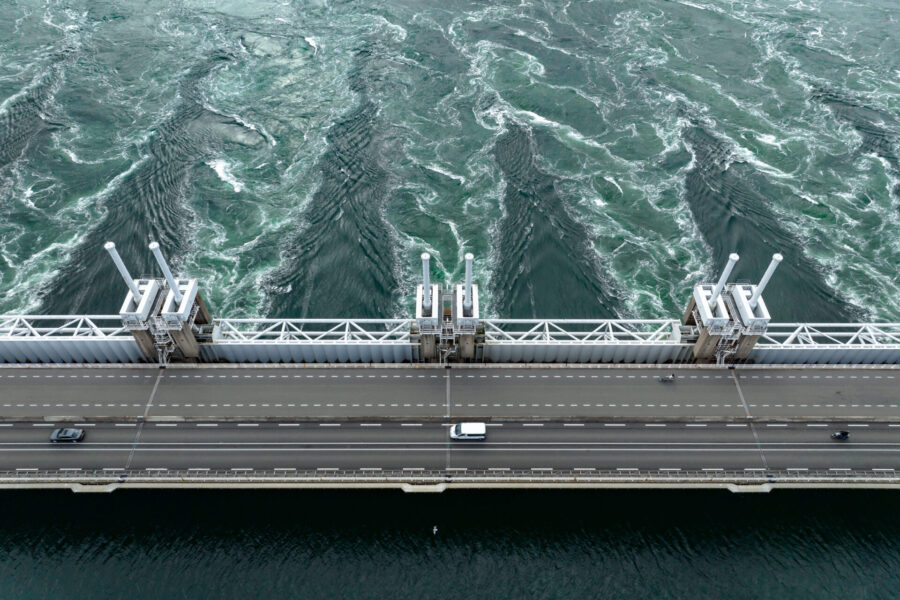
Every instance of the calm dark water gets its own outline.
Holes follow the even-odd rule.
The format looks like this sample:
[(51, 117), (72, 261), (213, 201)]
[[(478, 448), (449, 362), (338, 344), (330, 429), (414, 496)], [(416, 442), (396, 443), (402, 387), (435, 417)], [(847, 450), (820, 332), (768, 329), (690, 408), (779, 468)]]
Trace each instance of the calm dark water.
[(725, 492), (456, 492), (433, 496), (405, 495), (399, 492), (116, 492), (108, 496), (75, 496), (68, 492), (4, 492), (0, 522), (0, 598), (17, 598), (331, 598), (496, 599), (507, 598), (773, 598), (897, 598), (900, 585), (900, 498), (896, 493), (780, 492), (758, 496), (740, 496)]

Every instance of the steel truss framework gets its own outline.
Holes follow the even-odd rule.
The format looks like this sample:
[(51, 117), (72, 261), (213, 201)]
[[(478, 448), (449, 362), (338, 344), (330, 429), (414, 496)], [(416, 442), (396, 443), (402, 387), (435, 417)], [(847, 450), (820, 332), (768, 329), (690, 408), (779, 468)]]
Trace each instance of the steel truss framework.
[(673, 320), (575, 320), (567, 319), (545, 320), (512, 319), (485, 319), (485, 343), (493, 344), (548, 343), (576, 343), (580, 344), (629, 342), (646, 343), (661, 342), (665, 343), (680, 342), (680, 322)]
[[(212, 341), (202, 344), (204, 360), (245, 362), (407, 362), (414, 359), (417, 341), (413, 335), (413, 319), (216, 319)], [(559, 320), (485, 319), (484, 324), (484, 360), (491, 362), (665, 362), (690, 360), (690, 329), (682, 327), (678, 320)], [(118, 315), (0, 315), (0, 362), (141, 362), (140, 350)], [(747, 361), (759, 364), (833, 364), (900, 363), (900, 323), (770, 323)]]
[(218, 319), (215, 337), (215, 342), (226, 343), (236, 342), (273, 343), (287, 342), (320, 343), (410, 343), (411, 319), (372, 319), (364, 320), (342, 319)]

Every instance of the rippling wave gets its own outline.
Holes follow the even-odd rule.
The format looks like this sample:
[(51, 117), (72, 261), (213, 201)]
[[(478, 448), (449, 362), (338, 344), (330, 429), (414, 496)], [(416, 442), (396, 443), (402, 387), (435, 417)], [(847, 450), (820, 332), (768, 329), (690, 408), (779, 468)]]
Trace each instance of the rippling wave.
[(900, 43), (891, 28), (892, 3), (811, 0), (790, 5), (767, 0), (738, 4), (716, 0), (571, 3), (561, 5), (534, 0), (487, 5), (460, 0), (414, 3), (385, 0), (365, 5), (248, 0), (145, 2), (116, 8), (90, 2), (82, 10), (54, 2), (22, 0), (0, 8), (0, 243), (0, 311), (109, 312), (118, 308), (125, 290), (100, 246), (113, 239), (135, 274), (156, 273), (145, 244), (156, 238), (179, 273), (199, 278), (214, 312), (234, 316), (390, 316), (410, 313), (420, 251), (431, 252), (435, 281), (459, 281), (465, 252), (474, 252), (484, 314), (496, 316), (603, 316), (670, 317), (680, 313), (692, 284), (716, 276), (728, 252), (741, 253), (737, 276), (755, 282), (776, 250), (786, 255), (766, 297), (775, 320), (897, 319), (900, 311), (895, 279), (900, 257), (900, 87)]
[(383, 135), (378, 132), (378, 107), (368, 98), (369, 79), (379, 76), (377, 49), (368, 45), (357, 52), (357, 68), (349, 78), (351, 89), (360, 95), (360, 106), (333, 125), (328, 132), (329, 149), (322, 158), (319, 168), (323, 177), (318, 189), (304, 211), (299, 231), (290, 237), (282, 254), (282, 264), (268, 281), (272, 305), (270, 311), (274, 317), (334, 317), (336, 301), (348, 314), (361, 318), (383, 318), (392, 314), (391, 296), (396, 286), (393, 269), (392, 233), (383, 216), (385, 203), (390, 189), (387, 169), (383, 162)]
[(493, 299), (511, 318), (538, 318), (560, 314), (573, 318), (609, 318), (615, 316), (616, 302), (607, 289), (608, 283), (603, 280), (597, 255), (589, 243), (586, 228), (570, 216), (568, 207), (560, 196), (559, 183), (538, 168), (534, 138), (523, 128), (512, 124), (497, 142), (494, 153), (506, 186), (503, 204), (504, 216), (499, 225), (499, 239), (495, 250), (498, 256), (492, 277)]
[(0, 595), (4, 598), (88, 597), (177, 598), (268, 598), (290, 596), (309, 598), (576, 598), (606, 596), (637, 598), (762, 598), (809, 599), (836, 596), (888, 599), (897, 596), (900, 529), (893, 492), (782, 492), (748, 497), (721, 492), (451, 492), (429, 497), (388, 492), (122, 492), (74, 496), (69, 492), (17, 492), (8, 498), (0, 522)]

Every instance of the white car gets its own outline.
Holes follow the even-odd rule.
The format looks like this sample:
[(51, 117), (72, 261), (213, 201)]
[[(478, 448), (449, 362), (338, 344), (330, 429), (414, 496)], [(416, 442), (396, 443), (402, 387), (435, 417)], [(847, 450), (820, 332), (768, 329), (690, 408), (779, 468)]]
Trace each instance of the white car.
[(475, 422), (466, 422), (456, 424), (450, 427), (450, 438), (456, 440), (484, 440), (486, 436), (486, 424)]

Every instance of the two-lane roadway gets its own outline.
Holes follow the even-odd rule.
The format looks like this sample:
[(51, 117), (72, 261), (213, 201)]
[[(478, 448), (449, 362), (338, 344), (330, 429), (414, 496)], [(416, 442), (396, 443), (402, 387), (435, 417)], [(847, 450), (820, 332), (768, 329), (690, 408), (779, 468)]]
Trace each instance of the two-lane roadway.
[[(846, 423), (839, 426), (851, 429), (851, 439), (843, 443), (829, 439), (835, 424), (789, 422), (758, 424), (675, 422), (511, 422), (490, 424), (486, 441), (450, 441), (446, 422), (415, 421), (405, 422), (387, 421), (327, 423), (216, 422), (109, 423), (26, 422), (0, 423), (0, 471), (19, 472), (67, 470), (71, 472), (105, 470), (109, 472), (228, 471), (235, 472), (285, 470), (310, 471), (426, 471), (467, 472), (607, 470), (620, 471), (760, 471), (775, 472), (900, 470), (900, 428), (883, 423)], [(58, 446), (48, 442), (51, 429), (63, 426), (82, 426), (88, 431), (85, 442)]]
[[(793, 369), (655, 368), (599, 367), (571, 368), (489, 367), (464, 368), (347, 366), (331, 368), (289, 367), (246, 367), (156, 368), (42, 368), (0, 367), (0, 418), (125, 418), (316, 419), (415, 418), (436, 420), (445, 418), (598, 419), (704, 419), (721, 420), (780, 419), (855, 419), (900, 420), (900, 370), (892, 368), (858, 369), (815, 367)], [(674, 371), (678, 376), (674, 383), (661, 383), (658, 376)]]

